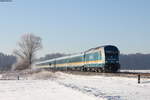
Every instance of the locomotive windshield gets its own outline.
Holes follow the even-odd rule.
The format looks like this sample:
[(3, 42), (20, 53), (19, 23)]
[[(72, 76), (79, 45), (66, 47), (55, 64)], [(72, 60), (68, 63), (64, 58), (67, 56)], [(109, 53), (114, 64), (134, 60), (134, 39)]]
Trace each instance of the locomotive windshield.
[(117, 60), (118, 58), (118, 53), (113, 53), (115, 52), (109, 53), (106, 52), (105, 54), (106, 60)]
[(113, 46), (108, 46), (106, 47), (105, 48), (105, 56), (106, 60), (118, 60), (119, 58), (119, 52), (117, 48)]

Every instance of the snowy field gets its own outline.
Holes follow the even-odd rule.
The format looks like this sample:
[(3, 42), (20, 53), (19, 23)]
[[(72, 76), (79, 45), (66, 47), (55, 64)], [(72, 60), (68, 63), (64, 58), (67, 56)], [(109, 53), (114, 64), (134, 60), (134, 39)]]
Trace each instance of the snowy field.
[(120, 70), (120, 72), (132, 72), (145, 73), (150, 73), (150, 70)]
[(0, 100), (150, 100), (150, 79), (143, 79), (141, 80), (141, 84), (137, 84), (137, 79), (135, 78), (115, 77), (95, 76), (84, 76), (67, 74), (59, 72), (57, 72), (54, 74), (50, 72), (43, 72), (29, 76), (23, 77), (22, 76), (21, 80), (1, 80), (0, 83)]

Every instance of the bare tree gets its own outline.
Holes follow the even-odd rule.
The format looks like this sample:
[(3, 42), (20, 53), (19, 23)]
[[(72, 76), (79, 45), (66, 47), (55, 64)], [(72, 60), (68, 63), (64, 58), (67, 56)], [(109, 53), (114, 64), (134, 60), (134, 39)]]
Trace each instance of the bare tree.
[[(21, 67), (19, 68), (17, 68), (17, 66), (16, 67), (16, 69), (23, 69), (30, 68), (33, 63), (35, 59), (36, 52), (40, 50), (42, 47), (41, 38), (32, 34), (24, 34), (21, 38), (21, 39), (18, 43), (19, 48), (18, 49), (14, 51), (14, 53), (18, 58), (20, 62), (19, 62), (19, 66), (18, 67)], [(22, 63), (22, 67), (20, 63), (21, 61)]]

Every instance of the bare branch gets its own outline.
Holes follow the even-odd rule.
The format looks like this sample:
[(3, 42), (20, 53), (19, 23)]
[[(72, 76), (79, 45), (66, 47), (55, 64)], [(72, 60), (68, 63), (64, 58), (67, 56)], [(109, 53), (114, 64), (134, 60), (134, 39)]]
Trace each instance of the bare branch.
[(20, 42), (18, 43), (19, 49), (14, 51), (14, 53), (18, 58), (22, 60), (22, 62), (28, 62), (29, 65), (27, 66), (30, 67), (31, 66), (35, 58), (36, 52), (40, 50), (42, 47), (41, 38), (32, 34), (24, 34), (21, 38)]

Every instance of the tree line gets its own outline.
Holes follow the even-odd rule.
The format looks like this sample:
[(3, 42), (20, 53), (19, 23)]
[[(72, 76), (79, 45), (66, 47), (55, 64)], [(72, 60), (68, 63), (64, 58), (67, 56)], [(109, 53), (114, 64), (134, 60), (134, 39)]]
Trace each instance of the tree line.
[(3, 53), (0, 53), (0, 70), (4, 70), (2, 71), (6, 70), (10, 70), (13, 64), (16, 63), (16, 57), (12, 55), (8, 55)]
[(124, 69), (134, 69), (132, 70), (138, 69), (136, 70), (141, 69), (146, 69), (144, 70), (149, 69), (150, 69), (150, 54), (147, 54), (137, 53), (135, 54), (121, 54), (120, 56), (120, 60), (121, 68)]

